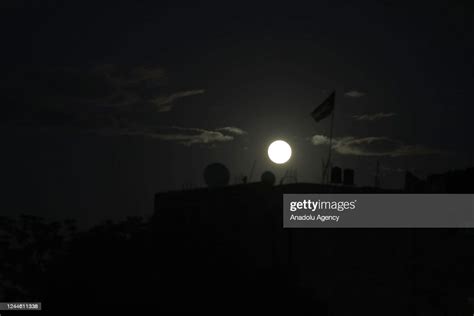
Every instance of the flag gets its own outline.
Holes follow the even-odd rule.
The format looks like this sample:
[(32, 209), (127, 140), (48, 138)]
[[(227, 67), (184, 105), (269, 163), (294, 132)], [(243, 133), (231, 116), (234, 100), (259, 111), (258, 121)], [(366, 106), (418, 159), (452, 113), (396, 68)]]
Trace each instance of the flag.
[(331, 95), (312, 112), (311, 115), (316, 122), (318, 122), (323, 119), (330, 115), (334, 109), (335, 103), (335, 91), (331, 93)]

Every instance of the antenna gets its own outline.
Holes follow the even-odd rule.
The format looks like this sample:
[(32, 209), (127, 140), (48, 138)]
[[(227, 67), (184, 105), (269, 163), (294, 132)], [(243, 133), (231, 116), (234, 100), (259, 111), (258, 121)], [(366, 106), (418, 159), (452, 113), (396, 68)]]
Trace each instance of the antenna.
[(376, 167), (376, 172), (374, 180), (374, 187), (377, 188), (380, 186), (380, 160), (377, 160)]
[(280, 186), (281, 185), (286, 181), (284, 180), (288, 180), (287, 184), (288, 183), (297, 183), (297, 170), (295, 169), (287, 169), (287, 170), (282, 178), (280, 182)]
[(325, 182), (325, 173), (326, 163), (324, 159), (325, 158), (321, 158), (321, 167), (322, 165), (321, 172), (321, 184), (324, 184)]
[(251, 181), (253, 174), (256, 163), (256, 160), (254, 160), (251, 168), (249, 176), (247, 180), (249, 182)]

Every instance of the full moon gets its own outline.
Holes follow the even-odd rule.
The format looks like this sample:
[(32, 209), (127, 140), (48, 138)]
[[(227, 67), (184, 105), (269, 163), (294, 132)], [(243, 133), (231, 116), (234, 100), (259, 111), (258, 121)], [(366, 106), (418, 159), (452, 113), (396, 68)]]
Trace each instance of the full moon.
[(272, 142), (268, 148), (268, 155), (271, 161), (277, 164), (282, 164), (286, 162), (290, 159), (292, 152), (290, 145), (286, 142), (282, 140), (277, 140), (273, 142)]

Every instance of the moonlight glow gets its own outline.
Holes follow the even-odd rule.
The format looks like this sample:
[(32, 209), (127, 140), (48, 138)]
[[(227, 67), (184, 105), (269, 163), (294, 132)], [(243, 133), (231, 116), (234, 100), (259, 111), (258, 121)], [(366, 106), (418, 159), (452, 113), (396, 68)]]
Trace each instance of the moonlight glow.
[(278, 140), (273, 142), (272, 142), (268, 148), (268, 155), (271, 161), (278, 164), (282, 164), (286, 162), (290, 159), (292, 152), (291, 148), (289, 144), (282, 140)]

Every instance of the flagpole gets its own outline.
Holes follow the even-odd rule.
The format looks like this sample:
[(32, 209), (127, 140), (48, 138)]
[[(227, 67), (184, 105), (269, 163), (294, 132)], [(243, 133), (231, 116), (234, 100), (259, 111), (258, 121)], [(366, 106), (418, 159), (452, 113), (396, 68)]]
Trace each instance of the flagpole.
[(325, 162), (324, 158), (321, 158), (321, 171), (322, 169), (321, 176), (321, 184), (324, 184), (325, 178), (325, 173), (326, 165), (325, 167), (326, 162)]
[(311, 112), (311, 115), (316, 122), (317, 123), (331, 114), (330, 132), (329, 143), (329, 151), (327, 161), (322, 157), (322, 184), (326, 184), (329, 183), (329, 169), (331, 161), (332, 149), (333, 128), (334, 124), (335, 98), (335, 90), (323, 102), (323, 103), (319, 105), (316, 109)]
[(334, 107), (331, 114), (330, 130), (329, 141), (329, 151), (325, 169), (324, 173), (324, 177), (323, 182), (327, 182), (324, 184), (328, 184), (330, 179), (330, 175), (329, 170), (331, 161), (332, 147), (333, 132), (334, 118), (335, 108), (335, 104), (334, 102)]

